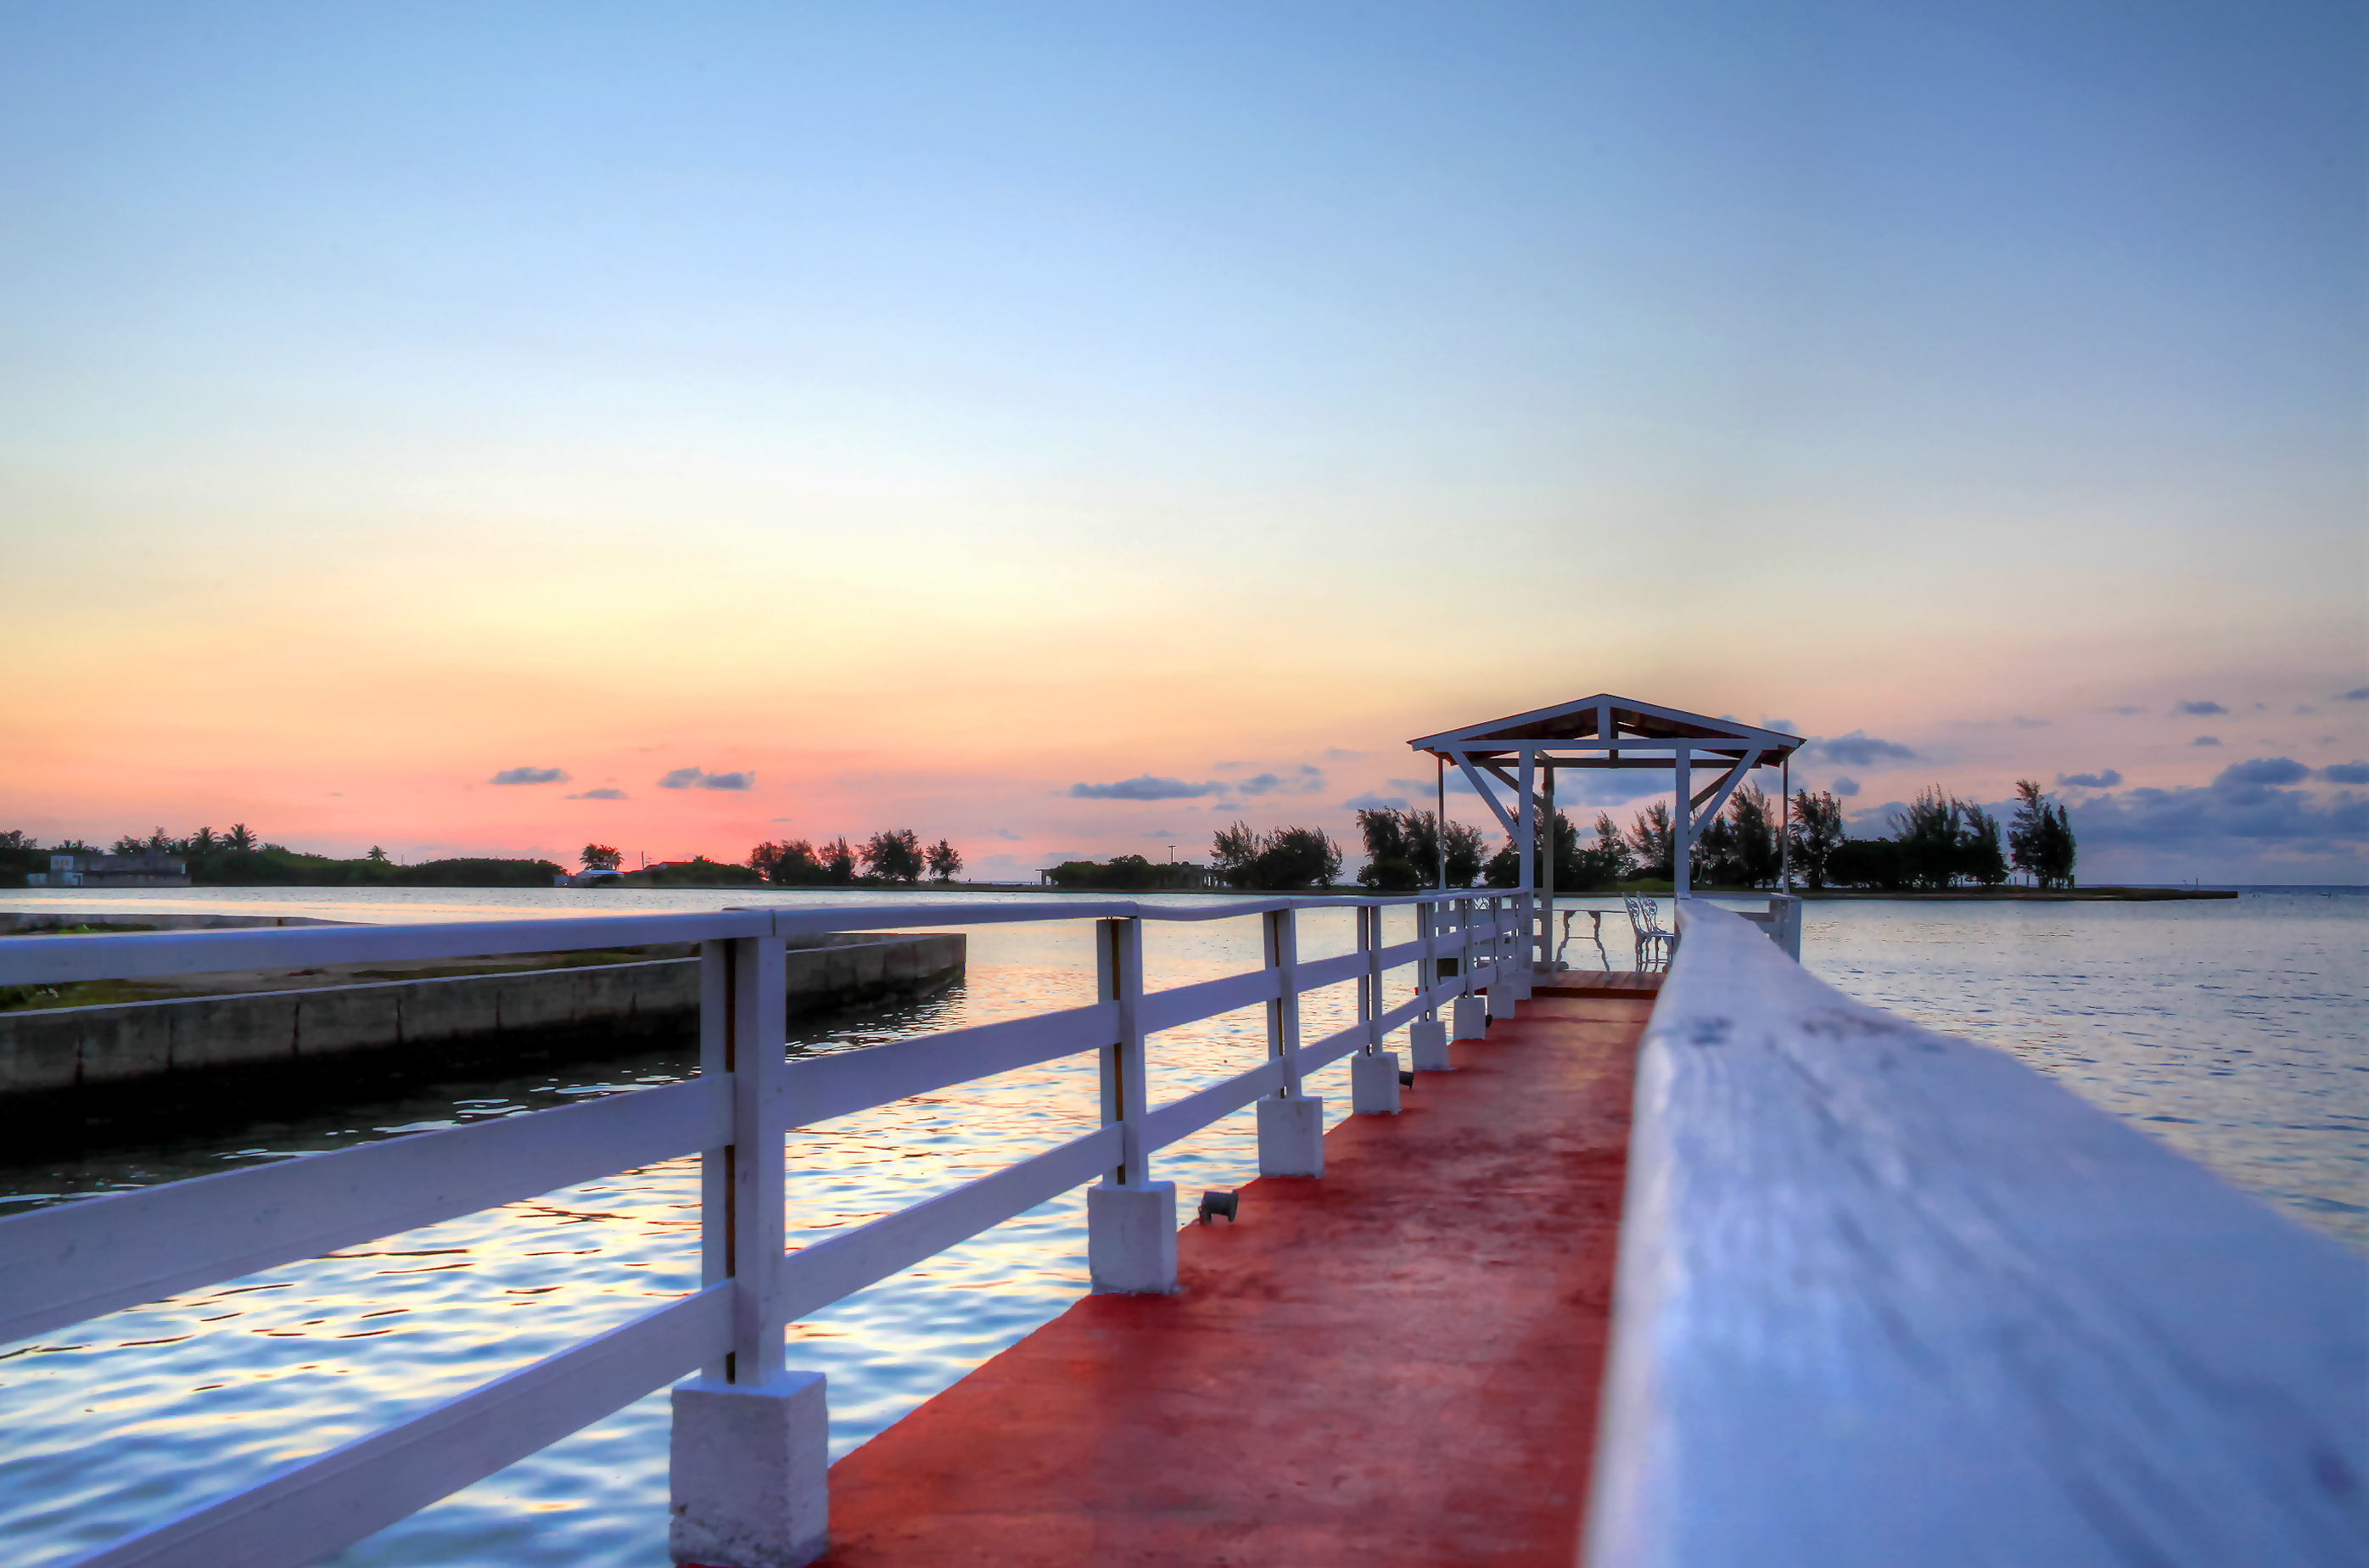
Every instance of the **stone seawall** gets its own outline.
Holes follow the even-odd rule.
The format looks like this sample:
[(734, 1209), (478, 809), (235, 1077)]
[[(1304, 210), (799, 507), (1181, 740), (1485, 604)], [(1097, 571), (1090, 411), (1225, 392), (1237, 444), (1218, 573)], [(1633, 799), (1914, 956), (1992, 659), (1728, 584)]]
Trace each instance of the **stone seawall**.
[(217, 914), (153, 913), (136, 905), (118, 905), (111, 908), (76, 911), (0, 911), (0, 934), (31, 933), (97, 928), (114, 931), (162, 931), (339, 926), (355, 923), (303, 916), (249, 916)]
[[(374, 982), (0, 1013), (0, 1138), (13, 1146), (73, 1144), (100, 1124), (122, 1129), (233, 1108), (246, 1114), (391, 1091), (441, 1076), (506, 1073), (535, 1063), (587, 1059), (696, 1041), (700, 963), (681, 957), (621, 964)], [(887, 937), (853, 934), (807, 940), (785, 954), (788, 1011), (793, 1017), (921, 997), (961, 979), (967, 944), (960, 933)]]

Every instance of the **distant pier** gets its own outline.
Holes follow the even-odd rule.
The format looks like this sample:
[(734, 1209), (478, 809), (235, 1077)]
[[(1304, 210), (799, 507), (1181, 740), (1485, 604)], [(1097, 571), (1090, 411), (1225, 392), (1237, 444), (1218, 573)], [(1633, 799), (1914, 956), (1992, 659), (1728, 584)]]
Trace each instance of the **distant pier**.
[[(701, 1000), (698, 946), (674, 944), (615, 952), (608, 962), (575, 963), (566, 952), (504, 955), (482, 960), (422, 964), (371, 963), (162, 978), (148, 983), (164, 995), (101, 1005), (75, 1004), (75, 991), (0, 1013), (0, 1131), (17, 1150), (74, 1147), (92, 1135), (185, 1128), (197, 1119), (310, 1107), (364, 1093), (386, 1093), (449, 1073), (515, 1071), (547, 1061), (579, 1060), (697, 1041)], [(784, 954), (784, 1017), (917, 1000), (956, 983), (967, 970), (967, 939), (962, 933), (853, 933), (806, 937)]]

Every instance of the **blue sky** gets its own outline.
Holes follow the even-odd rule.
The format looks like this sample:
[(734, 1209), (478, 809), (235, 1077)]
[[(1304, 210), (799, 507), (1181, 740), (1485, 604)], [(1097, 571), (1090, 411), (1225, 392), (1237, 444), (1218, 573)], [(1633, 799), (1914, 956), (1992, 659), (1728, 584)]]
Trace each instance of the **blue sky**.
[[(1928, 781), (1996, 799), (2014, 777), (2121, 772), (2132, 789), (2203, 789), (2231, 762), (2285, 756), (2314, 771), (2369, 755), (2357, 704), (2306, 736), (2269, 723), (2366, 681), (2364, 15), (2357, 6), (1690, 6), (825, 8), (17, 6), (0, 30), (0, 536), (21, 579), (100, 586), (27, 606), (0, 647), (31, 679), (0, 700), (0, 808), (36, 831), (117, 831), (116, 817), (264, 815), (294, 838), (516, 849), (569, 843), (592, 808), (670, 853), (907, 820), (1002, 845), (1017, 869), (1053, 846), (1108, 853), (1193, 823), (1070, 784), (1323, 765), (1333, 795), (1263, 798), (1334, 823), (1404, 768), (1402, 738), (1595, 690), (1899, 738), (1898, 778), (1852, 773), (1877, 801)], [(2359, 839), (2214, 858), (2274, 878), (2364, 875)], [(2219, 757), (2126, 718), (2213, 691), (2234, 708)], [(525, 765), (627, 794), (594, 806), (475, 786)], [(748, 791), (656, 793), (681, 767), (752, 776)]]

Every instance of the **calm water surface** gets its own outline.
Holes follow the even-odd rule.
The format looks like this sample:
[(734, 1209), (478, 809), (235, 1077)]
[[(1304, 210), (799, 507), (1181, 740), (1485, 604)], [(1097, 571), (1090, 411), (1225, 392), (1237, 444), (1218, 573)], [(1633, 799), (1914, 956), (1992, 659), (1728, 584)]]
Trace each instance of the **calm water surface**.
[[(559, 1349), (697, 1286), (697, 1161), (673, 1161), (102, 1318), (37, 1341), (0, 1346), (0, 1550), (12, 1563), (54, 1563)], [(1811, 908), (1804, 961), (1849, 994), (2010, 1051), (2303, 1220), (2369, 1251), (2369, 1058), (2360, 1020), (2369, 898), (2273, 892), (2228, 903), (2058, 906), (1835, 904)], [(1058, 1312), (1085, 1290), (1082, 1195), (1074, 1192), (792, 1327), (791, 1364), (829, 1374), (835, 1458)], [(667, 1406), (662, 1391), (349, 1550), (338, 1563), (664, 1564)], [(1097, 1114), (1091, 1063), (1054, 1063), (837, 1121), (790, 1139), (790, 1225), (807, 1238), (875, 1218), (1092, 1127)], [(551, 1075), (441, 1085), (409, 1098), (244, 1130), (236, 1139), (120, 1150), (66, 1165), (0, 1169), (0, 1212), (680, 1080), (695, 1066), (691, 1052), (652, 1052)], [(1083, 921), (974, 929), (968, 982), (922, 1004), (804, 1030), (798, 1048), (832, 1051), (1089, 1000), (1092, 927)], [(102, 896), (105, 906), (406, 921), (711, 908), (754, 901), (748, 890), (146, 890)], [(1164, 1100), (1254, 1064), (1265, 1053), (1263, 1019), (1250, 1011), (1153, 1038), (1154, 1095)], [(1255, 921), (1150, 925), (1147, 961), (1156, 987), (1256, 967)], [(1154, 1157), (1184, 1202), (1256, 1175), (1251, 1119), (1242, 1112)], [(1345, 911), (1305, 916), (1303, 956), (1318, 958), (1353, 944)], [(1347, 1023), (1353, 987), (1310, 999), (1309, 1040)], [(1348, 1104), (1345, 1062), (1310, 1079), (1336, 1121)], [(89, 894), (13, 896), (15, 907), (100, 908)]]

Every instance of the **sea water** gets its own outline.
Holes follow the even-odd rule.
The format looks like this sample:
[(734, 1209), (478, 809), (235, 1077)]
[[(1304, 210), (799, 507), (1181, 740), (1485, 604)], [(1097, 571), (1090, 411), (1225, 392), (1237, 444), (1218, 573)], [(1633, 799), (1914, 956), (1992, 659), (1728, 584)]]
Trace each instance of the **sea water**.
[[(698, 1162), (683, 1158), (375, 1242), (0, 1347), (0, 1550), (13, 1564), (57, 1562), (429, 1406), (697, 1288)], [(1804, 963), (1852, 996), (2008, 1050), (2301, 1220), (2369, 1251), (2369, 1058), (2360, 1021), (2369, 899), (2356, 891), (2284, 890), (2206, 904), (1822, 904), (1807, 911)], [(1083, 1195), (1075, 1191), (794, 1325), (789, 1363), (828, 1374), (833, 1456), (844, 1453), (1084, 1293)], [(342, 1564), (664, 1563), (668, 1405), (661, 1391), (372, 1537), (332, 1560)], [(794, 1241), (863, 1222), (1090, 1129), (1098, 1117), (1092, 1062), (1072, 1059), (880, 1108), (791, 1136), (789, 1207)], [(677, 1081), (695, 1070), (694, 1052), (673, 1050), (434, 1090), (215, 1138), (149, 1144), (0, 1173), (0, 1213)], [(810, 898), (723, 890), (179, 889), (19, 896), (19, 908), (311, 914), (330, 919), (417, 921), (699, 909)], [(1090, 923), (975, 927), (966, 982), (925, 1001), (799, 1030), (798, 1049), (835, 1050), (1083, 1002), (1093, 989)], [(1265, 1053), (1262, 1015), (1253, 1009), (1152, 1038), (1153, 1096), (1163, 1101), (1255, 1064)], [(1154, 988), (1256, 967), (1256, 921), (1147, 924), (1147, 971)], [(1156, 1175), (1177, 1182), (1182, 1207), (1256, 1175), (1251, 1117), (1241, 1112), (1155, 1156)], [(1355, 939), (1347, 911), (1303, 915), (1302, 957), (1348, 951)], [(1346, 1024), (1354, 987), (1310, 997), (1306, 1039)], [(1334, 1122), (1348, 1109), (1345, 1062), (1310, 1079)], [(1631, 963), (1625, 920), (1613, 916), (1603, 963)], [(1583, 935), (1566, 959), (1596, 958)]]

